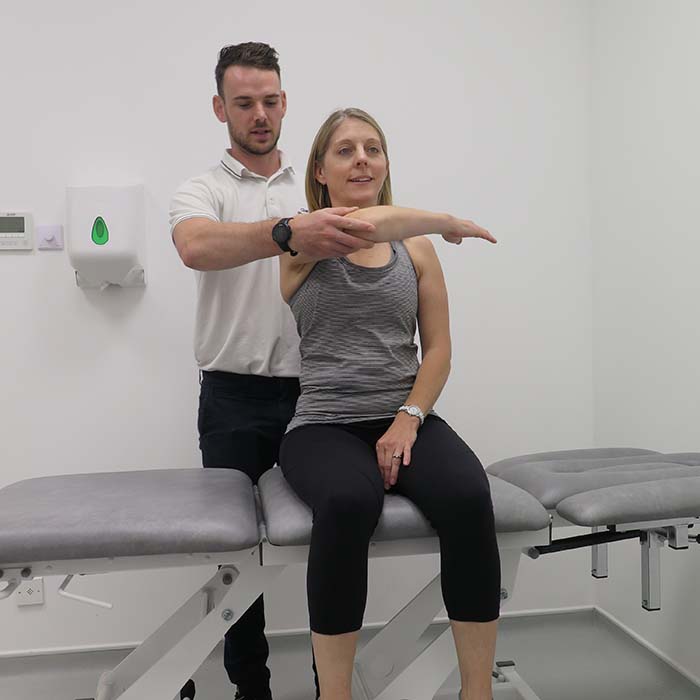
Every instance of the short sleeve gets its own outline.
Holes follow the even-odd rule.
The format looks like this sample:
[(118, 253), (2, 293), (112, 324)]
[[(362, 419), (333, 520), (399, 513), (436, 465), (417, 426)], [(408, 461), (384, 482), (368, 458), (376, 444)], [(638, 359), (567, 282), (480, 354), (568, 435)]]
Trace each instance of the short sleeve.
[(220, 220), (217, 204), (213, 193), (208, 185), (199, 178), (193, 178), (181, 185), (171, 199), (169, 214), (170, 227), (171, 235), (177, 225), (184, 220), (197, 217), (203, 217), (219, 222)]

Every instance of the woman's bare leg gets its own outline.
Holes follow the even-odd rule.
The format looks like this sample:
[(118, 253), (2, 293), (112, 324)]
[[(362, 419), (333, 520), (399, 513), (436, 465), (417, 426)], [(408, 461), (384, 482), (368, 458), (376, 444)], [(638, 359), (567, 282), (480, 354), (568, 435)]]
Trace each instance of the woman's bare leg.
[(454, 621), (450, 620), (456, 647), (462, 684), (462, 692), (459, 700), (492, 700), (492, 672), (494, 663), (498, 620), (486, 623)]
[(320, 690), (320, 700), (351, 700), (351, 685), (353, 665), (359, 631), (335, 635), (324, 635), (312, 631), (312, 641), (319, 680)]

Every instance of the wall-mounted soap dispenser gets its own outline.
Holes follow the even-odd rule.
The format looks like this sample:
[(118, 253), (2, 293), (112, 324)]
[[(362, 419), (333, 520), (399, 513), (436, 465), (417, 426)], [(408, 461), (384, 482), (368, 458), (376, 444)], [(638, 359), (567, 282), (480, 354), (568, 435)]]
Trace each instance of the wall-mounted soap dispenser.
[(69, 259), (74, 269), (78, 286), (84, 288), (104, 287), (111, 285), (126, 287), (145, 285), (145, 213), (144, 190), (142, 185), (119, 187), (105, 186), (71, 187), (67, 188), (67, 239)]

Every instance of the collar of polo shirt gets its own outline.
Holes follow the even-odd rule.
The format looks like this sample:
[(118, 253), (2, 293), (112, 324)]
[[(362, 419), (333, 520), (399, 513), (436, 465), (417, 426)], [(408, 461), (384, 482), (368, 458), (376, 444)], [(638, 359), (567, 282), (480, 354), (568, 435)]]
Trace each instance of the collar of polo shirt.
[[(250, 170), (236, 159), (226, 149), (221, 162), (225, 169), (238, 178), (250, 177), (268, 179)], [(271, 178), (275, 177), (281, 173), (288, 171), (295, 173), (294, 169), (288, 157), (284, 152), (280, 150), (280, 168)]]

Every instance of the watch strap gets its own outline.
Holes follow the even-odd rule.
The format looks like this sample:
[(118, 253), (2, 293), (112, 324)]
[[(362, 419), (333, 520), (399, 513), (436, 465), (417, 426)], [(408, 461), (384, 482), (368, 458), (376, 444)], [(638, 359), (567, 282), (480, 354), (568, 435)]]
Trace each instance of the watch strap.
[[(295, 217), (286, 217), (281, 219), (274, 225), (272, 235), (273, 239), (283, 252), (289, 252), (291, 256), (297, 255), (299, 251), (293, 251), (289, 244), (289, 241), (292, 235), (292, 230), (289, 222)], [(282, 234), (278, 233), (282, 230)]]
[(425, 415), (418, 405), (402, 405), (396, 412), (404, 412), (414, 417), (418, 417), (420, 422), (421, 427), (423, 424), (425, 419)]

